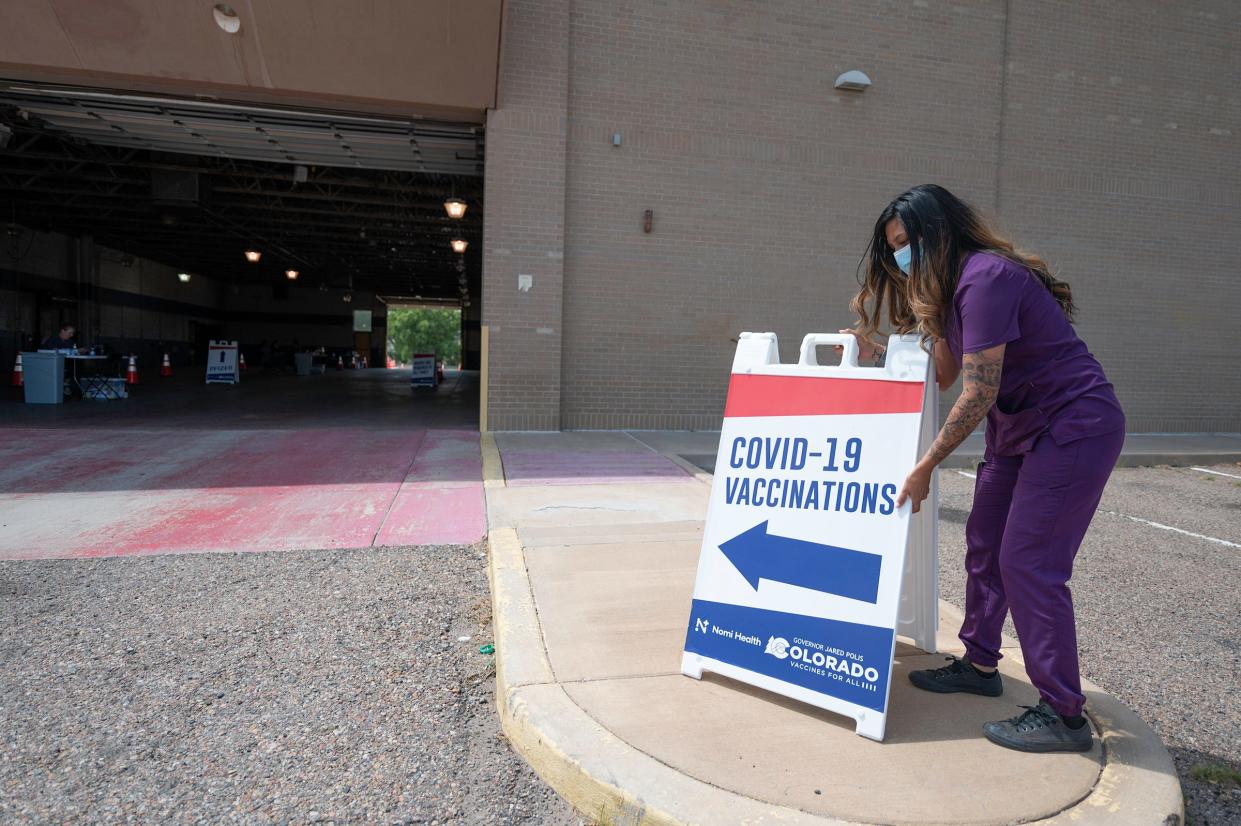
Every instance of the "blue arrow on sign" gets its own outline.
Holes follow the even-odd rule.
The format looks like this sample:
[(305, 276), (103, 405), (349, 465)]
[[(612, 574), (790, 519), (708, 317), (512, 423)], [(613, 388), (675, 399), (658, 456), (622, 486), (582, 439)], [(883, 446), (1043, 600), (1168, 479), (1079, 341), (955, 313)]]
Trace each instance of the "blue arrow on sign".
[(721, 544), (719, 548), (753, 588), (758, 591), (760, 578), (876, 604), (882, 557), (876, 554), (770, 534), (766, 520), (756, 526)]

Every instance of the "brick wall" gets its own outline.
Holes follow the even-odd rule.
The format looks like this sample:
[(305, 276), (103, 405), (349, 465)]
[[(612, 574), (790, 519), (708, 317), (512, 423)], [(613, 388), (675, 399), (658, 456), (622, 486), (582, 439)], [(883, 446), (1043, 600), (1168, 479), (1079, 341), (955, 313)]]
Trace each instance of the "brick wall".
[[(1241, 64), (1229, 41), (1240, 12), (1222, 0), (1193, 5), (1022, 2), (845, 4), (566, 0), (509, 3), (498, 109), (489, 117), (484, 312), (492, 326), (492, 428), (718, 428), (734, 337), (743, 330), (774, 330), (789, 361), (803, 333), (847, 326), (856, 265), (877, 213), (893, 195), (918, 182), (941, 182), (987, 212), (1022, 246), (1039, 251), (1074, 285), (1082, 309), (1080, 330), (1119, 389), (1133, 430), (1241, 430), (1241, 372), (1229, 369), (1228, 335), (1241, 291), (1235, 276), (1241, 164), (1236, 163), (1241, 110), (1230, 84)], [(868, 72), (875, 84), (863, 94), (834, 91), (835, 76), (854, 67)], [(531, 294), (516, 293), (516, 273), (539, 266)], [(642, 213), (654, 210), (654, 232), (643, 233)]]
[(1233, 352), (1241, 297), (1241, 235), (1241, 102), (1236, 89), (1241, 63), (1236, 34), (1241, 24), (1241, 7), (1232, 2), (1022, 3), (1012, 3), (1006, 112), (999, 196), (1004, 227), (1057, 265), (1074, 289), (1081, 311), (1078, 330), (1103, 363), (1125, 407), (1131, 431), (1241, 431), (1241, 374)]
[[(568, 30), (569, 0), (517, 0), (507, 3), (497, 108), (488, 113), (487, 140), (483, 323), (489, 326), (489, 427), (496, 430), (559, 429), (561, 425), (562, 292), (564, 271), (565, 159), (569, 37)], [(517, 289), (518, 275), (532, 275), (533, 287), (524, 293)]]

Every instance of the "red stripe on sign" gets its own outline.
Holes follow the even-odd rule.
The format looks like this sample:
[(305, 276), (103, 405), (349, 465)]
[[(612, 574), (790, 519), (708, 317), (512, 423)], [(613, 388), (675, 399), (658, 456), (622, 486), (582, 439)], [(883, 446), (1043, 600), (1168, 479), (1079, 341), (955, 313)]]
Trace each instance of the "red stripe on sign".
[(732, 374), (724, 417), (873, 414), (886, 413), (914, 413), (922, 411), (923, 382), (908, 382), (820, 377)]

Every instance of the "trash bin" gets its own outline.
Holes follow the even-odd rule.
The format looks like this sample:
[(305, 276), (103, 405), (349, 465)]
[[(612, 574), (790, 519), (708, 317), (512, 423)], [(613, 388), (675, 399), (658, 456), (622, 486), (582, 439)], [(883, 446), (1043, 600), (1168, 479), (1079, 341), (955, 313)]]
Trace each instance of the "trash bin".
[(22, 359), (24, 378), (25, 402), (29, 404), (62, 404), (64, 397), (64, 354), (57, 352), (22, 352)]

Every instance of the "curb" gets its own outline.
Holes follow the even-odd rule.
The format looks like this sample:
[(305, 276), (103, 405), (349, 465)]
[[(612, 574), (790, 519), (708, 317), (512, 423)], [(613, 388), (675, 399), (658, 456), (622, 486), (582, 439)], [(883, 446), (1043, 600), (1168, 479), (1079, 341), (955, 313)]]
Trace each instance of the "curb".
[[(677, 826), (688, 823), (790, 824), (794, 826), (847, 826), (851, 824), (757, 801), (715, 787), (682, 774), (628, 745), (587, 715), (556, 682), (547, 655), (525, 565), (523, 549), (513, 528), (492, 530), (488, 543), (496, 651), (497, 707), (505, 736), (536, 773), (582, 814), (609, 826)], [(648, 789), (643, 797), (626, 789)]]
[(482, 471), (484, 487), (486, 489), (506, 486), (501, 456), (493, 433), (485, 432), (480, 435), (480, 448), (483, 467)]
[(698, 481), (709, 486), (712, 484), (713, 478), (712, 474), (695, 465), (678, 454), (666, 452), (658, 453), (684, 470)]
[[(497, 707), (505, 736), (536, 773), (582, 814), (608, 826), (681, 826), (685, 824), (790, 824), (802, 826), (862, 826), (744, 797), (686, 775), (627, 744), (592, 718), (572, 700), (556, 679), (547, 654), (520, 541), (513, 528), (496, 528), (488, 536), (488, 553), (496, 647)], [(1183, 797), (1172, 760), (1155, 733), (1119, 700), (1084, 680), (1090, 715), (1101, 735), (1107, 759), (1093, 789), (1085, 798), (1061, 812), (1037, 822), (1051, 826), (1112, 826), (1134, 824), (1178, 826), (1184, 822)]]

